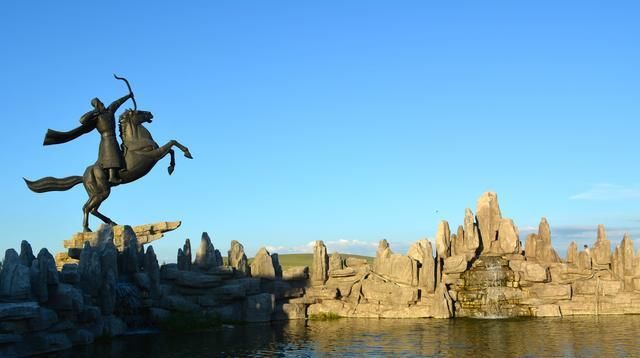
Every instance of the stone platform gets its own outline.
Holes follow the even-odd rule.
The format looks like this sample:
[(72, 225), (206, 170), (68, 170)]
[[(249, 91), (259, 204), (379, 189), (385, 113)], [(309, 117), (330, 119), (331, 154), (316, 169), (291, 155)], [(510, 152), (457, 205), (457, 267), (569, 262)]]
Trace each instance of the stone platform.
[[(123, 251), (125, 244), (125, 228), (130, 227), (137, 238), (138, 247), (142, 248), (145, 245), (153, 242), (162, 238), (166, 232), (173, 231), (181, 226), (181, 221), (165, 222), (167, 221), (136, 226), (118, 225), (112, 227), (114, 244), (119, 252)], [(94, 245), (99, 239), (100, 230), (93, 232), (82, 232), (76, 233), (68, 240), (63, 240), (63, 247), (70, 250), (66, 252), (59, 252), (55, 257), (58, 270), (61, 270), (65, 263), (78, 263), (79, 252), (87, 241)]]

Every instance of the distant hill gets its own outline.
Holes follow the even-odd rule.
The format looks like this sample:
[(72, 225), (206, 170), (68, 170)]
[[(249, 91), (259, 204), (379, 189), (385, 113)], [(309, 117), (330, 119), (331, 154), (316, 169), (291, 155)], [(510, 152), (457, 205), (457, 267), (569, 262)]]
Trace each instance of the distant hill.
[[(298, 266), (306, 266), (311, 267), (313, 259), (313, 254), (278, 254), (279, 260), (283, 270), (293, 267)], [(366, 261), (372, 265), (374, 257), (366, 256), (348, 254), (344, 254), (339, 254), (344, 258), (351, 257), (368, 260)], [(252, 263), (253, 258), (248, 259), (249, 263)]]

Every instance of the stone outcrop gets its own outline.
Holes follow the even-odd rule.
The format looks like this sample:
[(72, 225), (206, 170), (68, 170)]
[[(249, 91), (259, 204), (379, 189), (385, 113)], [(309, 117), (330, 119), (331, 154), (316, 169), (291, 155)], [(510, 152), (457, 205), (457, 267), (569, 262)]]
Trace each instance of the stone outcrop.
[(419, 281), (418, 274), (418, 262), (409, 257), (398, 254), (394, 254), (391, 250), (387, 241), (385, 240), (381, 240), (373, 265), (373, 270), (377, 273), (401, 284), (417, 286)]
[(566, 262), (569, 263), (577, 263), (578, 255), (578, 249), (577, 245), (575, 241), (572, 241), (569, 246), (567, 250), (567, 257)]
[(136, 240), (138, 247), (138, 252), (143, 249), (143, 245), (153, 242), (162, 238), (166, 232), (172, 231), (180, 227), (181, 223), (179, 220), (175, 222), (160, 222), (152, 224), (141, 225), (132, 227), (124, 225), (110, 226), (103, 224), (100, 229), (94, 232), (82, 232), (74, 234), (71, 239), (63, 241), (63, 245), (67, 250), (67, 252), (60, 252), (55, 255), (55, 258), (58, 270), (61, 270), (64, 264), (77, 264), (79, 261), (80, 252), (84, 246), (85, 241), (89, 241), (92, 246), (97, 246), (99, 242), (104, 241), (104, 237), (111, 237), (115, 246), (119, 252), (124, 252), (126, 244), (132, 233)]
[(190, 271), (192, 264), (192, 255), (190, 239), (187, 238), (182, 248), (178, 250), (177, 259), (177, 263), (179, 271), (180, 270)]
[(539, 227), (538, 234), (528, 234), (525, 245), (525, 254), (528, 260), (534, 260), (545, 263), (558, 263), (561, 261), (559, 256), (553, 248), (551, 242), (551, 232), (550, 227), (546, 218), (542, 218)]
[(442, 259), (444, 259), (451, 256), (451, 240), (449, 224), (445, 221), (441, 221), (438, 226), (435, 238), (437, 255)]
[(0, 300), (5, 301), (20, 301), (28, 299), (31, 294), (31, 288), (30, 271), (29, 266), (23, 264), (17, 252), (13, 249), (8, 249), (5, 253), (4, 259), (2, 265), (2, 269), (0, 273)]
[(277, 254), (260, 249), (247, 270), (247, 259), (241, 244), (232, 241), (226, 265), (205, 232), (193, 263), (189, 240), (178, 252), (178, 263), (160, 266), (152, 246), (143, 248), (134, 228), (124, 227), (119, 234), (121, 248), (114, 243), (114, 227), (104, 226), (79, 248), (73, 248), (77, 263), (59, 264), (45, 248), (35, 256), (30, 244), (22, 242), (20, 255), (14, 249), (7, 250), (0, 272), (0, 353), (13, 352), (17, 355), (45, 354), (79, 344), (89, 344), (97, 337), (122, 335), (128, 328), (157, 326), (176, 314), (190, 313), (214, 315), (225, 321), (267, 322), (273, 320), (305, 319), (324, 312), (354, 318), (550, 317), (605, 314), (640, 314), (640, 253), (635, 252), (631, 238), (627, 234), (612, 252), (603, 227), (599, 227), (596, 245), (579, 250), (576, 243), (571, 244), (565, 261), (561, 260), (553, 248), (550, 226), (543, 217), (537, 232), (527, 237), (523, 253), (517, 227), (513, 221), (502, 217), (496, 194), (488, 193), (479, 198), (476, 218), (467, 208), (462, 225), (451, 235), (447, 221), (439, 223), (435, 241), (437, 257), (429, 240), (421, 240), (411, 245), (406, 255), (394, 254), (386, 240), (381, 241), (372, 266), (367, 260), (333, 254), (330, 259), (323, 242), (315, 243), (313, 265), (281, 269)]
[(435, 274), (435, 261), (433, 255), (433, 249), (431, 243), (426, 238), (413, 244), (409, 250), (407, 256), (417, 262), (419, 266), (418, 277), (418, 286), (424, 289), (428, 293), (434, 293), (436, 283)]
[(611, 242), (607, 238), (606, 232), (604, 226), (599, 224), (597, 234), (597, 239), (591, 250), (592, 260), (593, 264), (597, 265), (601, 267), (608, 267), (611, 262)]
[(477, 224), (474, 220), (474, 215), (471, 209), (467, 208), (465, 212), (463, 228), (464, 236), (464, 245), (467, 255), (475, 256), (476, 253), (480, 246), (480, 235), (479, 228)]
[(332, 272), (334, 272), (339, 271), (344, 269), (344, 261), (340, 254), (336, 252), (334, 252), (329, 258), (329, 267), (328, 271), (330, 276)]
[(278, 260), (273, 258), (271, 254), (263, 246), (256, 254), (250, 266), (251, 277), (254, 277), (267, 279), (274, 280), (278, 277), (277, 272), (281, 270)]
[(498, 202), (497, 194), (492, 192), (487, 192), (480, 197), (477, 202), (476, 213), (476, 219), (480, 235), (483, 251), (490, 249), (493, 241), (497, 240), (497, 235), (502, 218), (500, 208)]
[(228, 265), (234, 268), (238, 271), (248, 275), (249, 271), (249, 267), (247, 258), (242, 244), (235, 240), (231, 241), (230, 249), (228, 252)]
[(326, 247), (323, 241), (315, 241), (313, 251), (313, 261), (310, 272), (311, 280), (313, 285), (322, 285), (327, 281), (328, 277), (329, 264), (329, 260)]
[(215, 249), (208, 234), (205, 231), (202, 235), (201, 242), (196, 255), (194, 263), (193, 263), (195, 268), (202, 271), (207, 271), (212, 269), (223, 265), (222, 259), (219, 251)]

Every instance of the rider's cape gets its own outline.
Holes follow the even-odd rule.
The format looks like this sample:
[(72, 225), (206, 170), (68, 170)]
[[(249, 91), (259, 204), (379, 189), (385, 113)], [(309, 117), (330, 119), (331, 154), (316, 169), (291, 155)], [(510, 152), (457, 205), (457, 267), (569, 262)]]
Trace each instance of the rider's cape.
[(49, 129), (46, 134), (44, 140), (43, 145), (47, 145), (60, 144), (65, 143), (77, 138), (82, 135), (91, 132), (96, 126), (90, 123), (85, 123), (74, 129), (66, 132), (62, 132)]

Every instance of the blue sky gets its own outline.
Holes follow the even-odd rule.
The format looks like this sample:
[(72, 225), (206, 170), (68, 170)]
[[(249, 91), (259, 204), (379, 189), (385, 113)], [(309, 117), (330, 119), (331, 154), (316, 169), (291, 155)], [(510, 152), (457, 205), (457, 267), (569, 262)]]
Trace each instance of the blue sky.
[(97, 158), (98, 136), (94, 132), (66, 145), (42, 147), (45, 129), (67, 130), (75, 127), (94, 96), (107, 102), (127, 93), (123, 84), (112, 77), (113, 72), (130, 78), (140, 108), (154, 112), (155, 120), (148, 128), (160, 144), (175, 138), (191, 148), (195, 160), (178, 157), (174, 175), (166, 175), (167, 158), (150, 175), (131, 185), (116, 188), (101, 210), (118, 222), (134, 225), (165, 220), (183, 220), (183, 227), (154, 245), (162, 260), (175, 260), (175, 252), (187, 236), (197, 241), (202, 231), (209, 231), (215, 246), (225, 253), (232, 239), (242, 241), (250, 254), (265, 245), (282, 252), (304, 249), (313, 239), (329, 242), (329, 249), (373, 254), (377, 241), (385, 237), (401, 252), (414, 240), (433, 236), (439, 220), (446, 219), (455, 227), (484, 191), (498, 191), (503, 215), (514, 219), (523, 233), (536, 226), (543, 215), (552, 225), (555, 246), (563, 252), (572, 238), (581, 244), (594, 242), (596, 225), (603, 222), (617, 244), (625, 230), (640, 238), (640, 149), (637, 145), (640, 89), (640, 23), (638, 2), (542, 1), (425, 2), (421, 1), (321, 1), (115, 2), (111, 3), (8, 1), (0, 3), (1, 72), (0, 112), (5, 138), (0, 145), (3, 170), (0, 179), (2, 234), (0, 249), (19, 246), (20, 240), (28, 239), (36, 250), (45, 245), (53, 252), (61, 250), (61, 241), (81, 228), (81, 207), (87, 197), (82, 186), (67, 192), (35, 194), (27, 190), (21, 178), (78, 175)]

